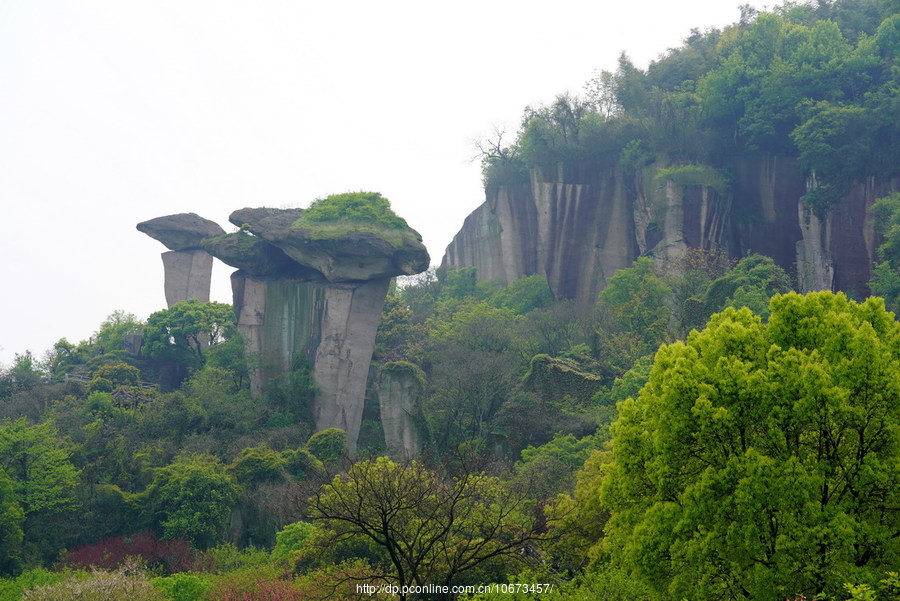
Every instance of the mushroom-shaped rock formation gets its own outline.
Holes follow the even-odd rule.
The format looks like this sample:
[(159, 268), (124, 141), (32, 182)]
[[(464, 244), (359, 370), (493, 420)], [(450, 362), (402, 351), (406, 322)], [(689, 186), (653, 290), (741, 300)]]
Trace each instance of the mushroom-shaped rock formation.
[(316, 388), (312, 408), (318, 430), (334, 427), (346, 430), (351, 448), (355, 445), (361, 423), (367, 377), (383, 302), (392, 276), (424, 272), (430, 259), (419, 235), (390, 210), (387, 200), (375, 193), (354, 193), (318, 200), (308, 210), (292, 209), (247, 208), (233, 212), (230, 219), (242, 231), (206, 240), (203, 245), (212, 255), (240, 270), (231, 275), (238, 326), (251, 364), (251, 386), (257, 394), (290, 374), (298, 365), (309, 365)]
[(171, 250), (176, 251), (198, 249), (202, 248), (202, 240), (225, 234), (223, 228), (216, 223), (193, 213), (183, 213), (160, 217), (137, 224), (138, 230), (159, 241)]
[(137, 224), (138, 230), (163, 243), (170, 251), (162, 253), (164, 268), (164, 288), (167, 303), (169, 307), (182, 300), (195, 299), (205, 302), (209, 301), (212, 265), (212, 256), (200, 247), (203, 239), (224, 234), (224, 230), (216, 223), (192, 213), (164, 216)]
[(376, 193), (359, 192), (333, 196), (314, 202), (309, 209), (243, 209), (233, 212), (229, 218), (232, 223), (249, 231), (277, 247), (298, 263), (318, 271), (330, 282), (364, 281), (420, 273), (428, 268), (429, 256), (420, 235), (390, 210), (387, 200)]

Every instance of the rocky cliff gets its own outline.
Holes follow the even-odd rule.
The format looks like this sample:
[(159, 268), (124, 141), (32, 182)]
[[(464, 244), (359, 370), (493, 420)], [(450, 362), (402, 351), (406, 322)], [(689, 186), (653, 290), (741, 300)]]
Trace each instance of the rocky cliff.
[(686, 248), (725, 249), (732, 258), (754, 253), (767, 254), (794, 277), (800, 290), (842, 290), (858, 296), (865, 296), (877, 245), (869, 211), (875, 200), (900, 189), (900, 178), (861, 181), (821, 219), (802, 199), (816, 181), (802, 176), (793, 158), (761, 155), (740, 157), (721, 170), (695, 165), (669, 165), (660, 160), (628, 174), (615, 160), (531, 169), (530, 183), (488, 188), (485, 202), (467, 217), (463, 226), (446, 250), (441, 269), (477, 268), (480, 280), (497, 280), (506, 283), (523, 276), (537, 274), (545, 276), (556, 298), (574, 298), (581, 307), (590, 306), (611, 275), (643, 255), (653, 257), (659, 266), (670, 273), (677, 271), (678, 261)]
[[(368, 373), (381, 311), (391, 277), (420, 273), (429, 267), (429, 257), (419, 235), (390, 211), (386, 200), (374, 193), (351, 193), (314, 202), (326, 219), (311, 220), (302, 209), (245, 208), (232, 213), (229, 220), (242, 229), (229, 235), (214, 223), (192, 214), (165, 216), (138, 225), (138, 229), (159, 240), (174, 250), (163, 255), (166, 271), (166, 293), (170, 305), (188, 295), (205, 291), (205, 296), (187, 296), (208, 301), (210, 270), (213, 256), (238, 269), (231, 277), (238, 331), (243, 338), (250, 371), (251, 389), (258, 394), (265, 392), (268, 386), (284, 384), (297, 369), (309, 369), (315, 388), (311, 408), (318, 430), (337, 427), (347, 432), (351, 452), (355, 446), (361, 424)], [(350, 209), (357, 211), (351, 219), (339, 217)], [(169, 294), (177, 283), (178, 299)], [(378, 211), (364, 212), (374, 205)]]

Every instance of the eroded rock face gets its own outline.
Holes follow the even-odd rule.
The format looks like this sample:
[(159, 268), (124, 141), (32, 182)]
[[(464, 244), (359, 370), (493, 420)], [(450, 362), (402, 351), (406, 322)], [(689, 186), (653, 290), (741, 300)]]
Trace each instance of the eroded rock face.
[(423, 418), (421, 414), (420, 400), (425, 388), (425, 375), (416, 365), (405, 362), (386, 363), (379, 371), (374, 381), (374, 389), (379, 401), (380, 413), (388, 456), (396, 461), (408, 461), (418, 456), (421, 450), (421, 436), (417, 425)]
[(235, 211), (230, 218), (242, 231), (227, 235), (216, 225), (192, 214), (165, 216), (139, 225), (139, 229), (177, 250), (165, 254), (168, 300), (172, 273), (172, 298), (170, 305), (205, 284), (205, 301), (209, 299), (209, 269), (213, 256), (238, 269), (231, 277), (238, 331), (244, 340), (253, 393), (263, 394), (269, 386), (283, 386), (294, 371), (308, 367), (316, 388), (311, 408), (318, 430), (337, 427), (347, 432), (351, 452), (355, 447), (361, 424), (368, 373), (384, 299), (392, 276), (418, 273), (428, 268), (429, 256), (415, 230), (383, 230), (363, 224), (331, 224), (325, 233), (294, 226), (303, 211), (299, 209), (245, 209)]
[(427, 269), (430, 259), (418, 233), (411, 229), (379, 232), (353, 228), (352, 224), (344, 231), (329, 230), (324, 233), (294, 226), (304, 211), (300, 209), (287, 209), (245, 208), (232, 213), (229, 219), (233, 224), (246, 228), (255, 235), (277, 247), (298, 264), (318, 271), (329, 282), (363, 281), (419, 273)]
[(754, 253), (767, 255), (796, 279), (802, 291), (830, 289), (866, 296), (877, 245), (870, 208), (877, 199), (900, 189), (900, 178), (859, 182), (823, 220), (812, 213), (802, 199), (809, 186), (792, 158), (760, 155), (736, 158), (729, 169), (731, 185), (726, 191), (705, 185), (677, 185), (660, 177), (663, 164), (655, 164), (627, 177), (615, 161), (560, 166), (551, 173), (534, 170), (529, 184), (488, 189), (485, 202), (469, 216), (443, 256), (442, 270), (476, 266), (479, 279), (506, 282), (535, 273), (546, 277), (556, 298), (573, 298), (581, 309), (591, 306), (615, 270), (629, 266), (638, 255), (651, 256), (664, 271), (675, 274), (687, 248), (724, 249), (735, 259)]
[(168, 307), (185, 300), (194, 299), (209, 303), (213, 257), (204, 250), (183, 250), (161, 253), (164, 266), (164, 290)]
[(138, 230), (159, 241), (171, 250), (176, 251), (202, 248), (202, 240), (222, 235), (226, 232), (216, 223), (192, 213), (183, 213), (159, 217), (137, 224)]

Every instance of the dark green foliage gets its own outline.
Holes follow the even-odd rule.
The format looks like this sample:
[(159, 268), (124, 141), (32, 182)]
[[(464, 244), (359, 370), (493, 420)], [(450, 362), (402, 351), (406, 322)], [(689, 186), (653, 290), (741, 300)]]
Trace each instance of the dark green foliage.
[(0, 468), (0, 576), (6, 576), (19, 573), (23, 538), (22, 528), (25, 516), (22, 508), (15, 494), (14, 484), (4, 470)]
[(706, 316), (728, 307), (747, 307), (762, 317), (768, 317), (769, 300), (774, 294), (789, 292), (792, 288), (790, 278), (771, 258), (760, 255), (751, 255), (741, 260), (723, 276), (715, 280), (708, 288), (704, 301)]
[(871, 289), (874, 294), (884, 297), (888, 309), (900, 318), (900, 192), (881, 199), (872, 207), (875, 218), (875, 228), (882, 236), (884, 241), (879, 247), (878, 251), (881, 262), (877, 264), (870, 283)]
[(524, 380), (526, 387), (538, 393), (542, 398), (552, 401), (567, 400), (567, 404), (571, 406), (583, 405), (589, 402), (602, 386), (602, 381), (599, 376), (582, 371), (577, 363), (571, 359), (555, 358), (543, 354), (539, 354), (532, 358), (529, 371)]
[(213, 457), (200, 455), (188, 455), (177, 458), (176, 462), (158, 469), (149, 487), (143, 494), (143, 502), (153, 526), (167, 539), (183, 538), (201, 549), (207, 548), (221, 542), (232, 509), (238, 498), (239, 490), (234, 480), (220, 462)]
[(228, 472), (239, 484), (250, 487), (266, 482), (273, 483), (283, 481), (287, 476), (286, 466), (287, 462), (281, 453), (265, 447), (249, 447), (241, 451), (234, 459), (228, 468)]
[(307, 442), (306, 448), (314, 457), (318, 459), (330, 469), (339, 466), (348, 457), (347, 436), (346, 432), (337, 428), (330, 428), (314, 433)]
[(408, 227), (406, 221), (395, 214), (390, 207), (390, 202), (379, 193), (373, 192), (354, 192), (334, 195), (314, 201), (295, 223), (293, 227), (304, 227), (319, 223), (335, 222), (344, 221), (362, 224), (368, 224), (390, 229), (401, 230)]
[(150, 357), (171, 358), (182, 358), (186, 355), (202, 360), (207, 347), (222, 342), (230, 336), (234, 329), (234, 316), (232, 306), (216, 302), (205, 303), (192, 298), (175, 304), (171, 308), (153, 313), (148, 319), (143, 334), (143, 345), (145, 353)]
[(317, 479), (325, 474), (325, 466), (323, 462), (306, 449), (302, 448), (300, 449), (283, 451), (283, 455), (285, 459), (285, 469), (294, 479), (302, 481), (307, 480)]

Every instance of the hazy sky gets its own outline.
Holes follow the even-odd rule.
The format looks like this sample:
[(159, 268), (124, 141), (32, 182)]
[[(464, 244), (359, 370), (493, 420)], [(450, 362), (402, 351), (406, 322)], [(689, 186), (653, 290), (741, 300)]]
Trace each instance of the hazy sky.
[[(422, 234), (435, 265), (467, 214), (484, 200), (472, 141), (501, 125), (514, 133), (525, 105), (550, 102), (559, 92), (579, 93), (597, 69), (613, 69), (623, 49), (640, 67), (686, 37), (692, 28), (721, 27), (738, 19), (741, 0), (633, 0), (624, 2), (460, 0), (442, 5), (423, 1), (125, 0), (0, 0), (0, 363), (9, 364), (15, 353), (30, 350), (40, 357), (57, 339), (86, 340), (108, 314), (120, 308), (143, 318), (164, 307), (162, 245), (136, 230), (135, 223), (166, 214), (194, 212), (218, 222), (229, 232), (228, 213), (244, 206), (304, 207), (317, 197), (347, 191), (374, 190), (390, 199), (395, 210)], [(213, 300), (231, 302), (227, 265), (214, 266)]]

